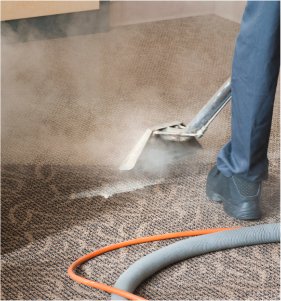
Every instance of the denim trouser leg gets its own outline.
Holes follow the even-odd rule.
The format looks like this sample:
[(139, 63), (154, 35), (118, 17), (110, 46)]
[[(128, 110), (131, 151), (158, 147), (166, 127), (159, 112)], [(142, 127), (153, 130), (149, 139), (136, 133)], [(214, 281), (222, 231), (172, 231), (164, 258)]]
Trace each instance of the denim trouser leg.
[(225, 145), (219, 153), (217, 160), (217, 167), (227, 177), (234, 175), (238, 175), (250, 181), (258, 181), (264, 179), (267, 173), (268, 166), (267, 153), (272, 117), (273, 106), (279, 71), (280, 59), (280, 7), (279, 1), (249, 1), (247, 5), (244, 13), (239, 35), (237, 39), (232, 68), (232, 130), (231, 139), (229, 143)]

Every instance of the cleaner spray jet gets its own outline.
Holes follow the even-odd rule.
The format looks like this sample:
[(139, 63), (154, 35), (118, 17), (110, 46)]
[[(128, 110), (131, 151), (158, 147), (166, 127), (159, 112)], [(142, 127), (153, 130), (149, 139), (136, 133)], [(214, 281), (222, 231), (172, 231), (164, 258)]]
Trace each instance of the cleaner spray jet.
[(182, 142), (187, 142), (194, 143), (194, 139), (202, 137), (210, 124), (216, 117), (219, 113), (231, 99), (231, 82), (230, 77), (210, 99), (207, 103), (197, 114), (190, 123), (186, 124), (182, 122), (176, 121), (148, 128), (125, 159), (119, 168), (121, 170), (130, 170), (134, 168), (149, 141), (153, 137), (157, 137), (167, 141)]

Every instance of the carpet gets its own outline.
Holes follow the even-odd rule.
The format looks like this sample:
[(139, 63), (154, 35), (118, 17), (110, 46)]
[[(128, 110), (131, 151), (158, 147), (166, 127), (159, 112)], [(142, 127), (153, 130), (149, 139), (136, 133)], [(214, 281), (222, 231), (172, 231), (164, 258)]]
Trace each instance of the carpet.
[[(170, 163), (159, 158), (130, 172), (118, 172), (118, 166), (147, 127), (173, 120), (189, 121), (229, 76), (235, 40), (239, 28), (237, 24), (213, 15), (208, 15), (119, 27), (104, 33), (12, 44), (2, 44), (2, 283), (2, 299), (41, 300), (61, 299), (66, 300), (104, 300), (110, 298), (107, 294), (75, 283), (66, 276), (67, 267), (78, 257), (97, 248), (136, 237), (184, 230), (228, 226), (245, 226), (279, 221), (279, 161), (279, 86), (275, 105), (269, 151), (270, 175), (263, 187), (263, 218), (258, 222), (242, 222), (226, 216), (221, 205), (207, 200), (205, 194), (206, 175), (214, 163), (219, 149), (230, 137), (230, 106), (229, 104), (211, 125), (203, 138), (199, 140), (200, 146), (191, 153)], [(241, 248), (199, 256), (169, 267), (139, 287), (137, 293), (148, 299), (161, 300), (261, 299), (279, 300), (279, 243)], [(80, 269), (80, 273), (92, 279), (112, 285), (123, 271), (138, 258), (171, 242), (163, 241), (114, 251), (86, 264)]]

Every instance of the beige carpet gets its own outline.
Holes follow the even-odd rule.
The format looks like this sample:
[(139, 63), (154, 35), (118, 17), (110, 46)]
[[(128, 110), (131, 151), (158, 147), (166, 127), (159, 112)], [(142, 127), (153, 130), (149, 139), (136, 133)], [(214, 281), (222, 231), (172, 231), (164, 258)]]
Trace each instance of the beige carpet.
[[(130, 173), (119, 173), (117, 168), (146, 127), (168, 121), (183, 120), (187, 123), (230, 74), (232, 56), (239, 25), (215, 16), (202, 16), (115, 28), (106, 33), (32, 42), (2, 45), (2, 299), (109, 299), (107, 294), (73, 283), (66, 275), (67, 266), (77, 257), (102, 246), (140, 236), (191, 229), (239, 225), (245, 226), (257, 224), (257, 222), (240, 222), (225, 215), (221, 206), (206, 200), (204, 188), (207, 174), (215, 160), (217, 151), (228, 140), (230, 131), (230, 110), (229, 105), (214, 122), (200, 142), (202, 148), (194, 151), (189, 156), (163, 167), (161, 160)], [(138, 293), (149, 299), (205, 299), (265, 299), (270, 300), (279, 299), (279, 243), (235, 249), (201, 256), (172, 266), (151, 278), (138, 289)], [(163, 242), (132, 247), (107, 254), (83, 266), (80, 272), (88, 277), (112, 285), (125, 268), (145, 254), (171, 242)], [(263, 200), (263, 218), (259, 223), (279, 222), (279, 98), (275, 106), (269, 154), (270, 164), (269, 180), (264, 183)]]

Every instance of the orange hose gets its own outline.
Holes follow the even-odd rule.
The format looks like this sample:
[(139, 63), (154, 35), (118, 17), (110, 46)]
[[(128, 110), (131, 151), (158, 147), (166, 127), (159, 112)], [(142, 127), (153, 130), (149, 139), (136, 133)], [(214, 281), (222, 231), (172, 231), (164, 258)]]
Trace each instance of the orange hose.
[(221, 231), (230, 230), (238, 228), (236, 227), (232, 228), (218, 228), (195, 230), (180, 232), (170, 233), (159, 235), (138, 238), (110, 245), (97, 250), (87, 254), (79, 258), (69, 266), (67, 273), (71, 279), (81, 284), (101, 290), (111, 294), (115, 294), (130, 300), (147, 300), (136, 295), (120, 289), (112, 287), (108, 285), (91, 280), (80, 276), (75, 273), (75, 269), (79, 266), (91, 259), (103, 254), (107, 252), (122, 248), (128, 246), (150, 242), (191, 236), (196, 236), (200, 235), (213, 233)]

